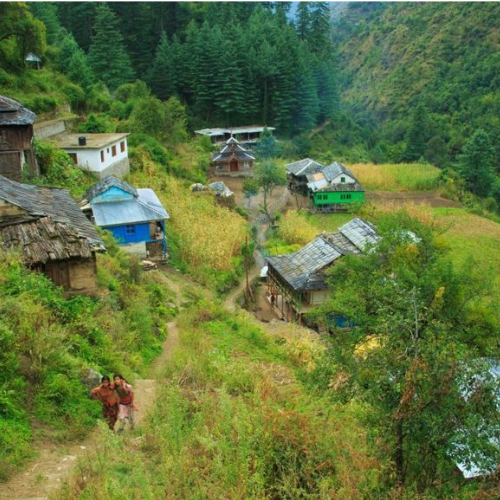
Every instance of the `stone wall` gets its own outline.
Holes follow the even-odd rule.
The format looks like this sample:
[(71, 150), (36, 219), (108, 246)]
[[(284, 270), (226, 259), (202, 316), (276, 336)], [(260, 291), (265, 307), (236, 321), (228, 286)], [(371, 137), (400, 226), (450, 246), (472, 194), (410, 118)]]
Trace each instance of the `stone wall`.
[(122, 178), (129, 174), (130, 168), (129, 158), (127, 157), (109, 166), (101, 172), (92, 172), (96, 175), (101, 179), (113, 175), (119, 178)]

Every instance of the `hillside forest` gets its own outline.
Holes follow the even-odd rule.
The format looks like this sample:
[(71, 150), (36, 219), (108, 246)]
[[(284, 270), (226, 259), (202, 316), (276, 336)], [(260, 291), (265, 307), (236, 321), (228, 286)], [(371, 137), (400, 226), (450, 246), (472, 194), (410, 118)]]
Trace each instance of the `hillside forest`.
[[(0, 2), (0, 95), (15, 99), (37, 114), (37, 122), (64, 120), (73, 134), (126, 133), (130, 172), (124, 180), (137, 188), (152, 188), (170, 215), (165, 227), (169, 258), (151, 271), (107, 232), (99, 230), (107, 250), (96, 257), (98, 294), (73, 296), (24, 264), (21, 252), (0, 247), (0, 499), (42, 498), (67, 499), (327, 499), (482, 500), (499, 498), (500, 428), (498, 363), (500, 342), (500, 109), (500, 4), (492, 2), (57, 2)], [(329, 290), (325, 302), (303, 314), (307, 323), (279, 321), (264, 300), (266, 285), (258, 276), (267, 257), (295, 253), (320, 235), (333, 233), (356, 216), (371, 223), (381, 238), (362, 255), (347, 255), (325, 272)], [(317, 213), (288, 190), (284, 166), (304, 158), (345, 164), (363, 186), (367, 200), (336, 213)], [(252, 150), (256, 158), (253, 177), (221, 179), (234, 191), (235, 202), (227, 207), (192, 186), (219, 181), (210, 162), (218, 148), (198, 129), (249, 125), (268, 127)], [(115, 434), (103, 424), (99, 404), (89, 397), (89, 375), (121, 373), (137, 390), (137, 429)], [(22, 178), (27, 185), (65, 188), (79, 204), (98, 178), (78, 168), (68, 154), (49, 140), (34, 140), (39, 176)], [(463, 470), (478, 472), (469, 479)]]

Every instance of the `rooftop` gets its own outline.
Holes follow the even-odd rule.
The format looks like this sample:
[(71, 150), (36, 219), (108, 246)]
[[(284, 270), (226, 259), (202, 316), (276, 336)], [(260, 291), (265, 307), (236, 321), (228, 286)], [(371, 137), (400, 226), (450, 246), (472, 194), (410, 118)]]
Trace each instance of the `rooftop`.
[[(79, 134), (67, 134), (57, 137), (53, 137), (52, 140), (55, 141), (58, 147), (64, 149), (99, 149), (105, 147), (121, 140), (127, 137), (130, 133), (101, 133), (97, 134), (91, 133), (83, 133)], [(87, 143), (83, 146), (79, 145), (79, 137), (85, 137)]]
[(160, 201), (152, 189), (145, 188), (143, 189), (137, 189), (137, 197), (133, 199), (110, 202), (98, 203), (91, 203), (91, 207), (93, 212), (96, 225), (101, 227), (105, 227), (143, 222), (158, 221), (169, 219), (169, 215), (163, 207)]
[(255, 126), (240, 126), (242, 127), (220, 128), (208, 128), (195, 131), (195, 133), (211, 137), (216, 136), (222, 136), (226, 134), (237, 135), (237, 134), (252, 133), (263, 132), (265, 128), (271, 131), (275, 130), (275, 127)]
[(308, 174), (313, 174), (322, 171), (325, 167), (325, 166), (316, 161), (309, 158), (301, 160), (285, 165), (285, 169), (287, 173), (292, 175), (299, 176), (304, 176)]
[(18, 207), (27, 212), (25, 216), (15, 218), (7, 217), (0, 219), (0, 223), (5, 226), (48, 217), (55, 223), (64, 224), (74, 229), (79, 237), (86, 238), (91, 245), (102, 248), (103, 242), (95, 228), (82, 212), (80, 208), (67, 191), (63, 189), (49, 188), (23, 184), (6, 178), (0, 175), (0, 199)]
[(5, 125), (28, 125), (33, 124), (36, 114), (26, 108), (19, 102), (6, 96), (0, 95), (0, 126)]
[(371, 224), (358, 218), (356, 218), (340, 227), (338, 233), (321, 235), (300, 250), (292, 254), (276, 256), (267, 258), (268, 263), (278, 272), (293, 289), (300, 291), (322, 290), (327, 288), (325, 279), (324, 270), (342, 255), (359, 254), (365, 249), (367, 245), (376, 243), (379, 239), (375, 227)]
[(124, 181), (113, 176), (108, 176), (88, 189), (85, 196), (88, 201), (93, 201), (91, 200), (113, 187), (116, 187), (136, 197), (138, 196), (138, 191), (132, 186)]

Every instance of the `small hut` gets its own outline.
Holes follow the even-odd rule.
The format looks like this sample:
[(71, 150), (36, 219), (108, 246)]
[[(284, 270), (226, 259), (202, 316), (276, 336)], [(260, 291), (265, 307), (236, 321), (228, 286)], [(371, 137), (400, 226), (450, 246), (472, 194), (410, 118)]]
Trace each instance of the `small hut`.
[(242, 174), (249, 173), (253, 167), (253, 162), (255, 161), (255, 157), (250, 149), (242, 145), (233, 137), (229, 138), (218, 153), (214, 153), (212, 159), (212, 164), (216, 174)]
[(68, 292), (91, 294), (97, 291), (96, 252), (104, 250), (104, 245), (96, 230), (81, 211), (79, 207), (66, 190), (34, 186), (18, 183), (0, 175), (0, 242), (4, 249), (14, 249), (18, 250), (25, 265), (31, 269), (44, 273), (57, 285), (64, 287)]
[(33, 146), (33, 125), (36, 115), (17, 101), (8, 97), (0, 95), (0, 175), (3, 175), (13, 180), (20, 181), (25, 167), (29, 175), (36, 176), (38, 172)]

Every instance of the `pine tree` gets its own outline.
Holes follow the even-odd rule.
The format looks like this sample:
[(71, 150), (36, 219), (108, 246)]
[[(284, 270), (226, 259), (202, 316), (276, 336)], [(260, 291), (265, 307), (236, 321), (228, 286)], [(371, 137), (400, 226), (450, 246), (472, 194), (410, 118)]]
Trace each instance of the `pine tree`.
[(46, 40), (48, 44), (52, 45), (57, 43), (63, 35), (63, 29), (59, 19), (56, 5), (50, 2), (31, 2), (28, 4), (31, 11), (36, 18), (42, 21), (46, 29)]
[(80, 85), (84, 89), (88, 89), (95, 81), (94, 75), (84, 52), (79, 48), (70, 58), (66, 73), (70, 80)]
[(266, 127), (260, 137), (259, 141), (254, 149), (260, 159), (265, 160), (277, 157), (279, 154), (279, 148), (278, 144), (271, 131)]
[(303, 40), (307, 40), (310, 33), (311, 27), (311, 16), (312, 2), (300, 1), (297, 8), (297, 16), (296, 27), (299, 38)]
[(461, 175), (465, 181), (466, 188), (476, 195), (483, 197), (488, 196), (492, 189), (495, 177), (493, 165), (494, 165), (495, 152), (488, 134), (483, 130), (479, 128), (467, 142), (464, 147), (462, 155), (460, 157), (460, 169)]
[(320, 106), (320, 121), (323, 121), (334, 118), (339, 112), (340, 108), (340, 99), (337, 75), (337, 70), (334, 61), (330, 58), (320, 62), (316, 70), (317, 80), (318, 94)]
[(427, 109), (421, 104), (419, 104), (412, 115), (410, 124), (406, 136), (406, 148), (403, 157), (403, 161), (409, 162), (414, 161), (419, 161), (424, 155), (427, 147), (427, 143), (430, 137), (429, 134), (431, 133), (430, 120)]
[(92, 38), (92, 42), (89, 53), (89, 59), (92, 67), (97, 78), (103, 81), (112, 90), (116, 89), (119, 85), (131, 81), (134, 77), (130, 59), (124, 47), (123, 38), (119, 30), (119, 23), (118, 19), (112, 10), (105, 4), (100, 4), (97, 10), (94, 27), (95, 33)]
[(62, 24), (74, 37), (80, 47), (86, 52), (88, 51), (91, 43), (92, 35), (92, 28), (94, 24), (98, 2), (54, 2), (58, 9), (59, 18)]
[(154, 94), (158, 97), (163, 100), (167, 99), (175, 93), (176, 83), (176, 67), (173, 53), (174, 49), (169, 42), (165, 33), (163, 33), (158, 46), (151, 71), (148, 77), (148, 81)]
[(310, 22), (309, 29), (305, 38), (308, 43), (311, 50), (317, 53), (321, 53), (328, 54), (331, 49), (331, 45), (330, 41), (331, 37), (330, 14), (330, 4), (327, 2), (312, 2), (309, 16)]

